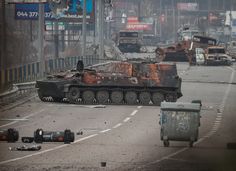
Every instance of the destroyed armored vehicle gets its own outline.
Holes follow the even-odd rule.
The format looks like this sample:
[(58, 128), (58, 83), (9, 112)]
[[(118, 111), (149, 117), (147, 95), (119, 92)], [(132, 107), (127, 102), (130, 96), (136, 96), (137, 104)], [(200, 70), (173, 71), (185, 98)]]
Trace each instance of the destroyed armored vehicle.
[(58, 101), (66, 100), (71, 103), (96, 104), (137, 104), (139, 103), (145, 105), (159, 105), (163, 101), (175, 102), (178, 98), (182, 96), (181, 89), (181, 78), (178, 78), (176, 64), (145, 62), (136, 61), (130, 62), (111, 62), (91, 67), (88, 69), (84, 69), (82, 61), (79, 61), (77, 65), (77, 69), (50, 76), (45, 80), (40, 80), (36, 82), (36, 88), (38, 88), (38, 96), (43, 101), (47, 101), (48, 98)]
[(205, 57), (205, 61), (206, 65), (229, 65), (229, 66), (231, 65), (233, 60), (232, 59), (229, 55), (227, 55), (224, 47), (218, 46), (211, 46), (206, 49)]

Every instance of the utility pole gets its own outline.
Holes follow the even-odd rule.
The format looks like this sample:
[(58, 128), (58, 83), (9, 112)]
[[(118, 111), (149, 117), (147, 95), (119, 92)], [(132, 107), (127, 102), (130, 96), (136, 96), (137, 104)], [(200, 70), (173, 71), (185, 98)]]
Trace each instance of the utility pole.
[(96, 38), (98, 34), (97, 33), (97, 32), (98, 28), (97, 30), (98, 25), (97, 22), (98, 24), (97, 19), (98, 14), (97, 16), (98, 13), (97, 10), (98, 12), (97, 7), (97, 1), (95, 0), (94, 2), (95, 8), (94, 6), (95, 11), (94, 18), (94, 28), (93, 39), (93, 43), (94, 45), (98, 43), (97, 42)]
[(98, 30), (99, 36), (99, 63), (103, 58), (104, 60), (104, 0), (97, 0), (99, 1), (98, 6), (99, 4), (99, 32)]
[(6, 65), (7, 54), (6, 53), (6, 27), (5, 23), (6, 25), (5, 12), (5, 0), (3, 0), (0, 2), (1, 8), (0, 8), (1, 10), (0, 11), (2, 12), (1, 17), (1, 24), (0, 22), (1, 26), (0, 34), (1, 36), (0, 35), (1, 39), (1, 45), (0, 49), (1, 47), (0, 62), (0, 67), (1, 69), (5, 69)]
[(172, 0), (172, 11), (173, 9), (172, 13), (173, 25), (173, 33), (174, 39), (176, 42), (176, 22), (175, 11), (175, 7), (174, 0)]
[(52, 28), (54, 29), (55, 33), (54, 37), (55, 47), (55, 57), (58, 58), (59, 58), (59, 32), (58, 21), (54, 21), (56, 22), (53, 22), (53, 27)]
[(82, 43), (82, 55), (84, 59), (86, 55), (86, 0), (83, 0), (83, 16), (82, 31), (83, 40)]
[(208, 20), (207, 25), (207, 33), (209, 37), (209, 33), (210, 29), (209, 31), (210, 25), (210, 20), (209, 22), (210, 18), (210, 12), (211, 0), (208, 0), (208, 14), (207, 12), (208, 16), (208, 18), (207, 22)]
[(160, 3), (159, 6), (159, 30), (160, 34), (159, 32), (160, 36), (160, 40), (162, 40), (162, 26), (161, 22), (162, 10), (162, 0), (160, 0), (159, 3)]
[(39, 60), (38, 60), (40, 63), (40, 69), (39, 67), (40, 76), (42, 79), (45, 75), (45, 66), (44, 49), (44, 42), (43, 44), (44, 40), (44, 3), (40, 2), (39, 4), (39, 8), (38, 13), (39, 11), (38, 17), (39, 15), (38, 20), (38, 33), (39, 47), (38, 52), (39, 50), (39, 58), (38, 56)]
[(232, 0), (230, 0), (230, 7), (231, 5), (230, 12), (230, 41), (232, 41), (232, 8), (233, 8), (232, 4)]

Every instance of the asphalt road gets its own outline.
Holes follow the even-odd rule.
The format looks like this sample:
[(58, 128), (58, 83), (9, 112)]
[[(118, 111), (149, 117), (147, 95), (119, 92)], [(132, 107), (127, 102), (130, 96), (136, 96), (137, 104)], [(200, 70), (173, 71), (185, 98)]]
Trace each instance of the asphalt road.
[[(21, 105), (9, 110), (1, 111), (0, 116), (0, 129), (15, 128), (20, 131), (20, 137), (25, 136), (32, 136), (36, 129), (41, 128), (46, 131), (63, 131), (66, 129), (70, 129), (76, 133), (82, 131), (84, 135), (75, 135), (75, 141), (71, 144), (55, 143), (43, 143), (41, 151), (10, 151), (8, 147), (16, 147), (22, 145), (21, 138), (15, 143), (0, 142), (0, 170), (91, 170), (114, 170), (118, 171), (127, 170), (159, 170), (163, 171), (190, 170), (236, 170), (236, 150), (225, 148), (228, 142), (236, 142), (236, 131), (235, 127), (236, 117), (235, 113), (236, 109), (236, 81), (235, 66), (228, 67), (218, 66), (207, 67), (205, 66), (193, 66), (189, 67), (187, 63), (178, 63), (177, 65), (179, 74), (183, 80), (182, 88), (183, 96), (178, 101), (188, 102), (195, 99), (201, 99), (203, 104), (201, 115), (201, 123), (199, 135), (199, 140), (195, 143), (193, 148), (188, 148), (188, 142), (170, 142), (170, 147), (164, 147), (163, 143), (160, 139), (160, 133), (159, 118), (160, 108), (155, 106), (115, 106), (111, 105), (101, 106), (89, 106), (65, 104), (64, 103), (42, 102), (36, 97)], [(3, 119), (26, 119), (23, 121), (3, 121)]]

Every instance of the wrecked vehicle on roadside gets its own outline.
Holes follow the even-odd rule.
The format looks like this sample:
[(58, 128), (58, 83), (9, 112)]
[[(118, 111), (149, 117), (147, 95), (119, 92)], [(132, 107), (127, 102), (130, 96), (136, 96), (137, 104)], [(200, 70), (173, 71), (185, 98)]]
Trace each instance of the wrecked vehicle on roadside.
[(38, 80), (36, 83), (36, 88), (38, 88), (38, 96), (43, 101), (48, 101), (49, 98), (54, 101), (60, 102), (58, 101), (66, 100), (70, 103), (97, 104), (137, 104), (150, 105), (148, 104), (159, 105), (163, 100), (175, 102), (178, 98), (182, 96), (181, 87), (181, 79), (177, 74), (176, 64), (164, 63), (158, 63), (142, 61), (119, 61), (106, 63), (88, 68), (83, 68), (83, 61), (78, 61), (77, 69), (49, 76), (44, 80)]
[(226, 54), (225, 48), (220, 46), (211, 46), (207, 48), (205, 54), (205, 64), (208, 65), (231, 65), (233, 60), (232, 61), (232, 57), (230, 57), (230, 56)]

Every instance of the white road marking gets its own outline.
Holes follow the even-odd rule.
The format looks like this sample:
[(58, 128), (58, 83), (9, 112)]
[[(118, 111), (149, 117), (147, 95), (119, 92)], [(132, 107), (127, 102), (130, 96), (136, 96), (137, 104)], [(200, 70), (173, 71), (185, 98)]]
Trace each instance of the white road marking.
[[(162, 159), (159, 159), (153, 162), (151, 162), (145, 165), (145, 166), (158, 163), (164, 160), (164, 159), (168, 159), (176, 155), (185, 151), (190, 148), (184, 148), (182, 149), (181, 149), (174, 153), (171, 153), (171, 154), (161, 158)], [(222, 107), (221, 113), (223, 113), (225, 104), (231, 88), (231, 84), (229, 84), (226, 91), (222, 102), (220, 106)], [(209, 132), (206, 135), (200, 139), (200, 141), (198, 141), (194, 144), (197, 144), (206, 139), (207, 138), (211, 137), (216, 132), (211, 132), (213, 131)], [(235, 71), (232, 68), (228, 67), (228, 68), (232, 70), (231, 78), (230, 79), (230, 83), (232, 83), (234, 78)], [(213, 127), (214, 128), (219, 128), (220, 124), (221, 123), (215, 123)]]
[(223, 119), (221, 117), (217, 117), (216, 120), (217, 121), (221, 121)]
[(5, 118), (7, 119), (0, 119), (0, 121), (28, 121), (30, 119), (22, 119), (18, 118), (20, 119), (14, 118), (16, 119)]
[(122, 121), (125, 122), (126, 122), (130, 120), (130, 117), (127, 117), (127, 118)]
[(74, 144), (85, 140), (96, 136), (99, 134), (92, 134), (92, 135), (85, 137), (84, 137), (73, 142), (70, 144)]
[(105, 129), (107, 130), (100, 131), (100, 133), (104, 133), (112, 130), (110, 129)]
[[(64, 144), (59, 146), (58, 146), (45, 150), (38, 152), (28, 155), (25, 156), (12, 159), (3, 161), (0, 162), (0, 165), (8, 163), (15, 161), (21, 160), (27, 158), (35, 156), (46, 153), (52, 151), (63, 148), (64, 147), (71, 145), (69, 144)], [(77, 140), (70, 144), (74, 144), (85, 140), (96, 136), (99, 134), (94, 134), (89, 136), (88, 136)]]
[(140, 109), (144, 106), (139, 106), (136, 108)]
[(135, 110), (129, 115), (133, 116), (139, 111), (137, 110)]
[[(41, 110), (30, 114), (20, 119), (26, 119), (30, 118), (30, 117), (40, 113), (44, 111), (46, 109), (41, 109)], [(0, 126), (0, 128), (12, 125), (19, 122), (19, 119), (18, 121), (14, 121)]]
[(114, 129), (119, 127), (123, 124), (121, 123), (119, 123), (113, 127)]

